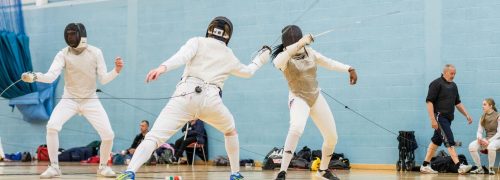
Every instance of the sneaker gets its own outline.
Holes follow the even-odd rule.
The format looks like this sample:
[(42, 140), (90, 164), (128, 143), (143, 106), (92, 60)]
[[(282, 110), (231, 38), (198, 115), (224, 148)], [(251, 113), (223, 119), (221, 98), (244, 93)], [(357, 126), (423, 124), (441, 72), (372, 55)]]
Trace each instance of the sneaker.
[(107, 166), (103, 166), (105, 167), (101, 169), (101, 168), (98, 169), (97, 174), (98, 176), (109, 177), (116, 177), (116, 173), (109, 167)]
[(484, 174), (485, 173), (483, 168), (482, 167), (478, 167), (478, 168), (470, 172), (472, 174)]
[(124, 172), (117, 177), (116, 180), (135, 180), (135, 173), (131, 171), (126, 171)]
[(329, 170), (328, 169), (326, 170), (318, 170), (317, 173), (316, 177), (317, 176), (321, 178), (321, 179), (328, 180), (340, 180), (336, 175)]
[(56, 168), (52, 166), (48, 166), (47, 170), (40, 175), (40, 178), (43, 179), (49, 179), (55, 177), (60, 177), (62, 174), (60, 169), (58, 168)]
[(423, 165), (420, 167), (420, 171), (421, 173), (430, 174), (437, 174), (438, 172), (432, 169), (430, 165), (424, 166)]
[(234, 173), (230, 175), (230, 180), (244, 180), (244, 177), (238, 172), (236, 173)]
[(285, 180), (286, 178), (286, 172), (284, 171), (280, 171), (275, 180)]
[(493, 167), (490, 167), (489, 170), (489, 175), (495, 175), (495, 171)]
[(473, 167), (469, 165), (460, 164), (459, 168), (458, 169), (458, 173), (460, 174), (464, 174), (468, 172)]

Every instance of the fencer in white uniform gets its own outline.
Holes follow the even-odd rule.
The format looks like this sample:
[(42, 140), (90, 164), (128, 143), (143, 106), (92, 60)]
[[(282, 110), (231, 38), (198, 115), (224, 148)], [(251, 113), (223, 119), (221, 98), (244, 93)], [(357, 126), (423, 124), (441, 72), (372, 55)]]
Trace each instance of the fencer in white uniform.
[(337, 135), (335, 122), (329, 106), (323, 96), (321, 95), (316, 76), (318, 66), (331, 70), (348, 73), (350, 74), (350, 84), (353, 85), (357, 82), (357, 75), (355, 71), (352, 67), (328, 58), (317, 52), (307, 45), (313, 42), (313, 38), (310, 34), (302, 37), (302, 31), (297, 25), (288, 25), (282, 31), (282, 45), (278, 46), (273, 54), (273, 63), (275, 67), (282, 71), (288, 83), (289, 91), (290, 126), (284, 147), (284, 152), (280, 172), (277, 176), (276, 180), (284, 180), (286, 177), (286, 172), (300, 137), (304, 130), (308, 117), (310, 116), (322, 135), (324, 141), (322, 147), (322, 154), (320, 166), (317, 176), (323, 179), (333, 180), (338, 179), (333, 173), (328, 170), (329, 163), (337, 142)]
[(133, 179), (140, 166), (148, 160), (152, 152), (160, 145), (165, 142), (189, 121), (193, 119), (200, 119), (214, 127), (225, 135), (225, 147), (230, 161), (231, 171), (230, 180), (239, 180), (244, 178), (239, 172), (239, 142), (233, 117), (231, 113), (223, 103), (220, 94), (223, 88), (224, 82), (230, 75), (246, 78), (253, 76), (255, 72), (269, 60), (271, 50), (268, 46), (262, 49), (249, 65), (242, 64), (236, 57), (227, 45), (231, 37), (232, 31), (232, 24), (229, 19), (220, 16), (213, 19), (207, 30), (206, 37), (195, 37), (190, 39), (181, 47), (179, 51), (155, 69), (151, 70), (147, 76), (146, 81), (149, 82), (158, 78), (160, 74), (168, 72), (185, 64), (185, 67), (182, 79), (178, 84), (172, 98), (163, 109), (156, 120), (150, 132), (146, 134), (145, 138), (138, 147), (126, 171), (116, 179)]
[(115, 60), (115, 68), (108, 73), (102, 52), (99, 48), (87, 44), (87, 40), (86, 31), (84, 25), (80, 23), (71, 23), (66, 26), (64, 36), (68, 46), (57, 53), (51, 66), (47, 73), (33, 73), (31, 72), (23, 73), (22, 80), (29, 83), (36, 82), (51, 83), (58, 78), (64, 69), (64, 92), (62, 98), (53, 111), (47, 124), (47, 146), (50, 160), (50, 164), (46, 171), (41, 174), (39, 178), (48, 178), (57, 177), (62, 175), (58, 161), (59, 137), (58, 133), (61, 131), (63, 125), (72, 117), (76, 114), (83, 115), (97, 131), (102, 141), (100, 147), (100, 164), (97, 173), (98, 176), (113, 177), (117, 176), (107, 164), (113, 145), (114, 133), (112, 129), (107, 115), (96, 94), (96, 79), (99, 79), (101, 84), (105, 84), (111, 81), (117, 77), (123, 66), (123, 61), (118, 56)]

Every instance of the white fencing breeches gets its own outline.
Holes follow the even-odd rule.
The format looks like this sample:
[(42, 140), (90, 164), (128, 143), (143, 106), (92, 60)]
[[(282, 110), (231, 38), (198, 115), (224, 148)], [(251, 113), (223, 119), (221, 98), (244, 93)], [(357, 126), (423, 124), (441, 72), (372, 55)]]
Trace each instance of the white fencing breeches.
[(301, 98), (296, 96), (291, 92), (289, 96), (290, 118), (290, 126), (284, 148), (285, 151), (281, 170), (287, 170), (292, 154), (295, 150), (299, 139), (305, 128), (307, 120), (310, 114), (313, 121), (319, 130), (323, 137), (322, 158), (320, 169), (325, 170), (328, 166), (329, 161), (337, 143), (337, 134), (335, 122), (331, 111), (324, 97), (320, 93), (314, 105), (311, 107)]
[[(158, 146), (164, 143), (190, 120), (199, 119), (207, 123), (223, 133), (227, 133), (235, 130), (234, 118), (222, 101), (221, 97), (219, 95), (219, 90), (216, 86), (203, 84), (196, 82), (191, 82), (189, 79), (184, 82), (179, 83), (173, 96), (178, 96), (184, 94), (188, 94), (184, 96), (172, 98), (163, 109), (154, 123), (152, 128), (145, 137), (145, 139), (152, 140), (156, 142)], [(194, 92), (196, 86), (203, 86), (201, 94)]]
[(77, 102), (70, 99), (62, 99), (56, 106), (47, 124), (47, 130), (56, 130), (57, 132), (61, 131), (63, 125), (73, 116), (78, 113), (84, 116), (88, 121), (95, 129), (99, 135), (102, 140), (113, 140), (114, 136), (114, 133), (111, 127), (108, 116), (99, 100), (97, 99), (88, 99), (81, 102)]
[[(101, 148), (101, 156), (102, 162), (100, 163), (105, 165), (111, 151), (114, 134), (110, 124), (109, 119), (102, 105), (98, 99), (89, 99), (79, 102), (69, 99), (62, 99), (56, 106), (47, 124), (47, 146), (50, 160), (52, 166), (58, 167), (58, 155), (59, 143), (58, 132), (61, 131), (63, 125), (73, 116), (78, 113), (84, 116), (97, 131), (102, 141)], [(110, 151), (108, 152), (102, 152), (104, 151)]]
[[(152, 152), (172, 136), (190, 120), (199, 119), (209, 124), (224, 134), (231, 132), (235, 129), (234, 119), (232, 115), (223, 103), (219, 93), (220, 89), (213, 85), (206, 84), (196, 79), (189, 78), (179, 83), (173, 96), (161, 112), (155, 122), (150, 131), (146, 134), (145, 138), (138, 147), (127, 169), (129, 171), (137, 172), (141, 165), (148, 159)], [(239, 145), (237, 136), (225, 136), (226, 149), (232, 165), (231, 168), (232, 172), (239, 172)], [(198, 93), (194, 92), (197, 85), (202, 87), (202, 92)]]
[(473, 160), (478, 167), (482, 165), (481, 164), (479, 153), (480, 150), (487, 149), (488, 151), (488, 153), (489, 167), (493, 167), (496, 157), (496, 152), (500, 147), (500, 139), (495, 139), (497, 140), (492, 140), (486, 147), (479, 144), (477, 140), (472, 141), (469, 145), (469, 151)]

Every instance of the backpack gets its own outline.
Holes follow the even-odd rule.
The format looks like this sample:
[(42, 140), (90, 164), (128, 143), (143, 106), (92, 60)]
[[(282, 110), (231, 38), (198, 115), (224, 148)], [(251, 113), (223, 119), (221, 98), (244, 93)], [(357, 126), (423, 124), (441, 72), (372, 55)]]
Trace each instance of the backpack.
[(124, 165), (125, 163), (125, 157), (126, 155), (119, 154), (115, 154), (112, 158), (113, 165)]
[(76, 147), (63, 151), (58, 157), (60, 162), (61, 161), (65, 161), (76, 162), (84, 160), (86, 160), (92, 156), (91, 154), (92, 152), (91, 148), (85, 147)]
[(159, 148), (163, 148), (170, 149), (174, 155), (175, 153), (175, 148), (173, 148), (173, 145), (166, 143), (162, 144)]
[(331, 159), (331, 160), (328, 165), (329, 169), (346, 169), (344, 170), (350, 169), (350, 164), (349, 159), (345, 158), (341, 159)]
[(218, 157), (214, 160), (214, 164), (217, 166), (226, 166), (230, 165), (228, 158), (224, 156), (216, 156)]
[(158, 158), (157, 162), (159, 163), (157, 164), (171, 164), (175, 161), (174, 154), (172, 150), (172, 149), (161, 147), (156, 150), (156, 151)]
[(37, 152), (37, 157), (38, 161), (47, 161), (51, 160), (49, 158), (47, 146), (44, 144), (42, 145), (40, 145), (37, 149), (36, 154)]
[(344, 154), (342, 153), (333, 153), (332, 156), (332, 158), (330, 159), (335, 160), (340, 160), (345, 158)]
[(91, 149), (91, 155), (94, 156), (98, 155), (101, 142), (102, 141), (96, 141), (98, 140), (94, 141), (93, 141), (86, 146), (87, 147)]
[(240, 161), (240, 166), (246, 166), (248, 164), (252, 164), (253, 167), (254, 161), (253, 159), (243, 159), (241, 160)]
[(13, 161), (21, 161), (22, 157), (22, 153), (20, 152), (15, 152), (17, 153), (9, 154), (5, 154), (5, 158)]
[(313, 152), (312, 150), (311, 156), (311, 160), (315, 160), (316, 158), (320, 158), (321, 160), (322, 155), (322, 151), (320, 150), (314, 150)]
[(263, 170), (273, 170), (276, 166), (271, 158), (265, 158), (264, 161), (264, 163), (262, 167)]
[(83, 160), (80, 162), (85, 163), (99, 163), (100, 161), (100, 157), (98, 156), (93, 156), (91, 157), (86, 160)]
[(31, 152), (23, 152), (22, 154), (21, 161), (24, 162), (30, 162), (32, 161), (32, 157), (30, 153)]
[(302, 169), (309, 169), (310, 165), (311, 165), (310, 161), (307, 160), (302, 158), (297, 158), (292, 160), (291, 159), (290, 166), (290, 167)]
[[(439, 172), (446, 172), (457, 173), (457, 168), (456, 170), (455, 165), (451, 157), (452, 156), (437, 156), (432, 158), (430, 164), (432, 169), (433, 169)], [(465, 156), (462, 154), (460, 154), (459, 156), (458, 154), (459, 162), (464, 164), (467, 165), (468, 163)]]
[(297, 152), (295, 157), (298, 159), (302, 159), (308, 161), (308, 162), (311, 161), (312, 154), (311, 149), (306, 146), (305, 146), (298, 152)]
[(274, 147), (266, 156), (264, 159), (264, 165), (262, 168), (265, 170), (271, 170), (277, 167), (279, 167), (281, 166), (281, 162), (283, 155), (283, 148), (280, 148)]

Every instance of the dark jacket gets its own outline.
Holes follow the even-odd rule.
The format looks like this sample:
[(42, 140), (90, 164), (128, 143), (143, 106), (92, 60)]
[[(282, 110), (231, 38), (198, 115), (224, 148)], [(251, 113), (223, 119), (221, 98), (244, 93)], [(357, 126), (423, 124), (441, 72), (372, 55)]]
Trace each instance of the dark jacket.
[[(205, 144), (205, 143), (207, 139), (206, 131), (205, 130), (203, 121), (199, 120), (198, 119), (194, 125), (191, 125), (190, 123), (187, 136), (190, 137), (196, 137), (199, 144)], [(182, 132), (185, 132), (186, 130), (186, 125), (184, 125), (183, 129), (182, 127)]]

